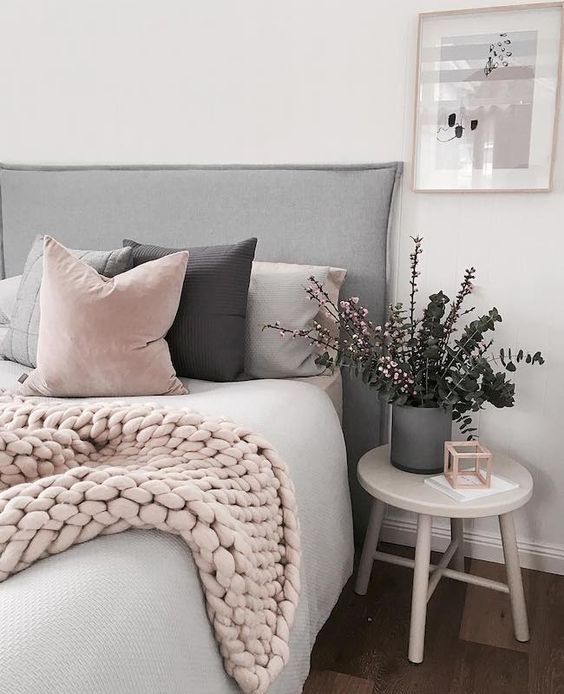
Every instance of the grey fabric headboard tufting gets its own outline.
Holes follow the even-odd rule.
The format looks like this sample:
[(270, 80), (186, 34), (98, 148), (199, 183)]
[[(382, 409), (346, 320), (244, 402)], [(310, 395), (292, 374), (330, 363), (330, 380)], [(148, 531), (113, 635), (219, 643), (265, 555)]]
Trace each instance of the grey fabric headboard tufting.
[[(1, 269), (4, 277), (20, 273), (34, 236), (45, 232), (74, 248), (119, 248), (124, 237), (178, 247), (237, 241), (254, 235), (258, 238), (257, 259), (338, 266), (349, 270), (343, 293), (360, 296), (376, 322), (383, 318), (386, 301), (386, 262), (387, 239), (394, 194), (402, 168), (401, 163), (349, 166), (230, 166), (32, 167), (0, 165), (1, 209)], [(355, 471), (357, 457), (381, 440), (381, 410), (375, 395), (344, 376), (344, 428), (349, 453), (351, 485), (358, 518), (363, 518), (365, 505), (357, 487)]]

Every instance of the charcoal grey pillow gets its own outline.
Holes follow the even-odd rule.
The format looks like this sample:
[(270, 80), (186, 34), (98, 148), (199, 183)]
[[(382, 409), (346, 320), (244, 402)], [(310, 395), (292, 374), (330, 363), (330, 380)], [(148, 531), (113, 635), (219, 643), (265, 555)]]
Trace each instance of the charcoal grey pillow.
[[(43, 236), (37, 236), (27, 257), (17, 294), (7, 333), (0, 348), (1, 355), (5, 358), (29, 367), (37, 367), (37, 349), (40, 315), (39, 298), (43, 269)], [(107, 277), (112, 277), (132, 268), (131, 248), (120, 248), (115, 250), (106, 251), (70, 250), (71, 253), (95, 269), (98, 273)]]
[[(174, 322), (166, 338), (177, 375), (212, 381), (232, 381), (237, 379), (244, 370), (245, 323), (249, 282), (257, 239), (251, 238), (236, 244), (188, 248), (189, 259), (178, 311)], [(132, 257), (134, 266), (159, 258), (178, 250), (140, 243), (127, 239), (122, 242), (132, 248)]]

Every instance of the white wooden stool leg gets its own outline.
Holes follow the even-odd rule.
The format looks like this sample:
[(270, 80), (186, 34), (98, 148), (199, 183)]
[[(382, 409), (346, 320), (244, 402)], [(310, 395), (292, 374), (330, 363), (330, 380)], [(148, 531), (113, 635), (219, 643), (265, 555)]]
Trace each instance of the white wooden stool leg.
[(373, 499), (371, 509), (370, 516), (365, 538), (355, 586), (355, 592), (360, 595), (365, 595), (367, 591), (374, 559), (374, 554), (377, 548), (382, 523), (387, 505), (377, 499)]
[(530, 639), (524, 592), (518, 554), (514, 522), (512, 513), (507, 513), (499, 516), (507, 577), (507, 582), (509, 587), (515, 638), (522, 643)]
[(452, 560), (452, 566), (455, 570), (463, 572), (465, 567), (464, 564), (464, 539), (463, 518), (453, 518), (450, 520), (451, 528), (451, 540), (458, 540), (458, 548), (455, 553)]
[(417, 525), (417, 535), (412, 595), (412, 602), (408, 658), (413, 663), (419, 663), (423, 661), (428, 588), (429, 578), (432, 520), (431, 515), (419, 514)]

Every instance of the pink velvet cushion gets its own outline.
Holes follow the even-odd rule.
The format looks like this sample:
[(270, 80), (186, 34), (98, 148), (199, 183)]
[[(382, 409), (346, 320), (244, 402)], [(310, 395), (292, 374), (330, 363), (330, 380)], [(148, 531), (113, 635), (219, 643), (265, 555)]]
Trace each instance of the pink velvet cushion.
[(37, 358), (37, 367), (19, 388), (20, 394), (65, 397), (183, 394), (186, 390), (175, 374), (165, 336), (173, 322), (179, 303), (188, 257), (185, 250), (136, 267), (111, 279), (101, 276), (91, 267), (72, 255), (51, 237), (46, 236), (44, 242), (43, 276), (40, 295), (40, 321)]

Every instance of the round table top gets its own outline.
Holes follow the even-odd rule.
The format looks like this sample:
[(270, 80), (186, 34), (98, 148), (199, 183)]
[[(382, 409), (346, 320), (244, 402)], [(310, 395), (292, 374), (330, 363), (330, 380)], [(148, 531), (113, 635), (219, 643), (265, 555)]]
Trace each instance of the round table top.
[(436, 516), (455, 518), (474, 518), (504, 514), (517, 509), (525, 504), (531, 497), (533, 489), (532, 477), (526, 468), (512, 459), (500, 454), (494, 454), (493, 473), (499, 475), (519, 484), (518, 488), (475, 500), (460, 502), (424, 483), (425, 478), (434, 476), (408, 473), (395, 468), (390, 463), (390, 447), (386, 445), (368, 451), (359, 461), (357, 471), (358, 480), (363, 488), (374, 497), (385, 503), (404, 510)]

